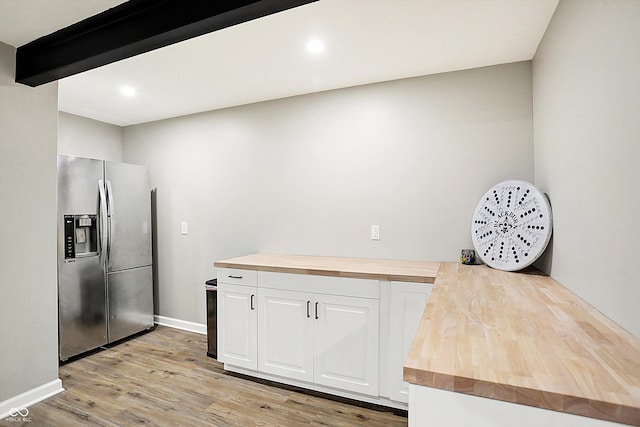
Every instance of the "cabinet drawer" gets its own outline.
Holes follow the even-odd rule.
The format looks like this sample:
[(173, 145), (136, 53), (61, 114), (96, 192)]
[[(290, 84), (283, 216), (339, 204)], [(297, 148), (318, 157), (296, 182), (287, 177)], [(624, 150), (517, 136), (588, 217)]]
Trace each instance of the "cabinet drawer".
[(257, 271), (253, 270), (236, 269), (226, 268), (218, 268), (217, 275), (218, 283), (235, 284), (240, 285), (253, 286), (257, 286)]
[(266, 288), (333, 295), (378, 299), (379, 297), (379, 280), (352, 278), (297, 274), (259, 271), (259, 287)]

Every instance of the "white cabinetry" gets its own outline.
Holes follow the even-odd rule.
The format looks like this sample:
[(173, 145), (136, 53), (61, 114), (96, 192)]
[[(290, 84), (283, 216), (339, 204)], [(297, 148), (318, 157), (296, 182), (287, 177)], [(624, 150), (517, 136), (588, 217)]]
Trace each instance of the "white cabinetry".
[(314, 381), (319, 384), (365, 394), (377, 396), (379, 392), (378, 387), (379, 321), (378, 316), (379, 302), (373, 299), (339, 296), (317, 295), (316, 302), (314, 340)]
[(419, 283), (391, 282), (367, 279), (245, 270), (218, 269), (218, 358), (226, 364), (224, 369), (322, 391), (402, 408), (408, 400), (407, 388), (402, 379), (404, 361), (426, 303), (432, 285)]
[[(340, 389), (374, 396), (378, 396), (378, 303), (378, 282), (373, 280), (339, 278), (305, 275), (259, 272), (258, 305), (258, 371)], [(302, 293), (296, 289), (309, 290)]]
[(218, 273), (218, 300), (217, 304), (218, 314), (217, 348), (218, 360), (236, 366), (255, 370), (257, 366), (257, 321), (256, 298), (257, 292), (256, 271), (221, 269)]
[(410, 389), (410, 406), (408, 423), (409, 427), (437, 426), (458, 427), (510, 427), (514, 426), (523, 427), (624, 427), (623, 424), (574, 414), (477, 396), (435, 388), (411, 384)]
[(409, 384), (403, 381), (403, 366), (424, 310), (433, 285), (423, 283), (391, 282), (390, 287), (389, 347), (388, 358), (389, 365), (387, 378), (389, 389), (389, 398), (392, 400), (407, 403), (409, 394)]
[(313, 321), (311, 296), (307, 293), (260, 288), (258, 292), (259, 317), (258, 348), (258, 369), (263, 372), (309, 382), (313, 382)]

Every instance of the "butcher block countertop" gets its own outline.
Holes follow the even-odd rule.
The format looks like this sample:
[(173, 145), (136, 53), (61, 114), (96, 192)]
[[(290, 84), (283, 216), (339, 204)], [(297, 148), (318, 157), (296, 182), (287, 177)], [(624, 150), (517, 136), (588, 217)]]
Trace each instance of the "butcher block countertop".
[(640, 340), (603, 315), (553, 279), (533, 269), (523, 272), (504, 272), (481, 265), (466, 265), (452, 263), (262, 254), (256, 254), (214, 262), (215, 267), (316, 275), (430, 283), (434, 285), (404, 366), (404, 380), (414, 384), (628, 424), (640, 427)]
[(495, 270), (485, 266), (469, 266), (456, 263), (442, 263), (434, 286), (404, 366), (404, 379), (410, 383), (633, 425), (640, 426), (640, 340), (603, 315), (550, 277), (535, 272), (513, 273)]
[(425, 283), (433, 283), (440, 267), (440, 262), (387, 260), (335, 257), (291, 255), (269, 254), (260, 253), (214, 262), (214, 266), (220, 268), (233, 268), (263, 271), (356, 278), (396, 281), (403, 281)]

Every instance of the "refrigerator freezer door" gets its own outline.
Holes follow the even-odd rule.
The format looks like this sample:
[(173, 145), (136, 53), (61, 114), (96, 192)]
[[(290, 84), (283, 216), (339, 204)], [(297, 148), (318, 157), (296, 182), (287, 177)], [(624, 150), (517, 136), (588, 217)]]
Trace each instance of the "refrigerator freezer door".
[[(107, 340), (106, 291), (106, 278), (98, 256), (75, 257), (75, 251), (71, 252), (73, 258), (65, 261), (65, 248), (67, 243), (65, 237), (65, 215), (97, 215), (99, 206), (98, 197), (98, 182), (103, 176), (103, 162), (99, 160), (81, 158), (59, 155), (58, 160), (58, 294), (59, 314), (59, 358), (63, 360), (106, 344)], [(72, 239), (77, 240), (74, 232)]]
[(107, 161), (105, 165), (105, 175), (109, 204), (109, 218), (110, 236), (108, 244), (108, 265), (107, 270), (111, 272), (143, 266), (151, 265), (151, 197), (148, 173), (145, 168), (141, 166)]
[(59, 337), (60, 341), (59, 352), (60, 360), (65, 360), (71, 357), (98, 347), (107, 343), (106, 305), (105, 280), (104, 273), (100, 265), (98, 256), (78, 258), (73, 262), (59, 264), (59, 287), (58, 292), (59, 314)]
[(58, 158), (58, 211), (60, 215), (69, 214), (98, 214), (98, 182), (103, 176), (103, 162), (99, 160), (80, 158), (60, 155)]
[(153, 299), (152, 266), (136, 268), (107, 274), (108, 301), (109, 307), (109, 341), (113, 342), (149, 328), (153, 326)]

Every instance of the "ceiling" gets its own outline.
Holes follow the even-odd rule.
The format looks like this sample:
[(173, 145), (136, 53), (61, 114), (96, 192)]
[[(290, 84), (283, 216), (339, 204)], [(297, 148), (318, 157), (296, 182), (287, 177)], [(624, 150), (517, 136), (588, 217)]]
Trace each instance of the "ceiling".
[(99, 13), (125, 2), (121, 0), (0, 0), (0, 42), (16, 47), (21, 46), (36, 39), (66, 27), (74, 23)]
[[(59, 83), (59, 110), (122, 126), (130, 125), (222, 108), (351, 86), (532, 59), (559, 0), (323, 0), (228, 28), (63, 79)], [(0, 41), (16, 47), (121, 3), (113, 0), (0, 0)], [(315, 55), (307, 51), (307, 44), (313, 37), (324, 41), (324, 51)], [(136, 95), (126, 96), (121, 93), (123, 85), (132, 88)]]

